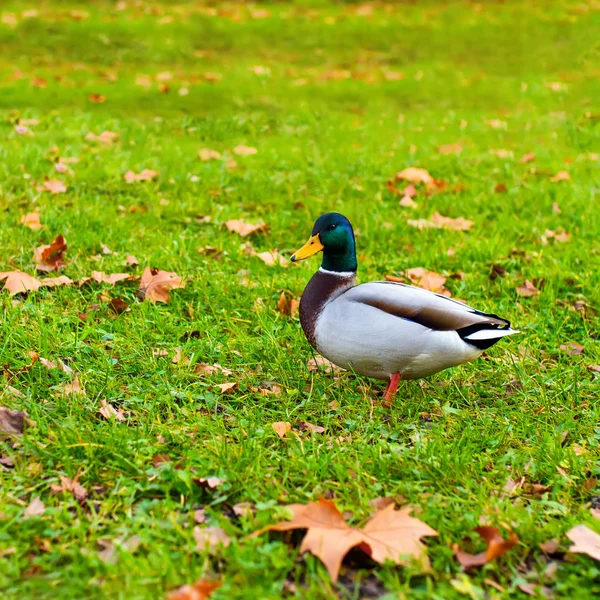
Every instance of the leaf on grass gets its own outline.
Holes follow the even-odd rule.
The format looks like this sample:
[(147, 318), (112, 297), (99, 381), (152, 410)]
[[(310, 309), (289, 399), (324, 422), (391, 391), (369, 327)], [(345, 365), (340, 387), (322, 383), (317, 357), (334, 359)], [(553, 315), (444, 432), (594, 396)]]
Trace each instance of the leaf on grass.
[(102, 94), (96, 93), (92, 93), (88, 95), (88, 98), (91, 103), (104, 103), (106, 100), (106, 96)]
[(581, 345), (577, 343), (573, 342), (568, 342), (570, 343), (560, 345), (560, 349), (564, 351), (570, 355), (580, 355), (584, 353), (585, 348)]
[(33, 230), (38, 230), (42, 228), (42, 224), (40, 222), (40, 212), (31, 212), (21, 216), (20, 223), (25, 226)]
[(256, 510), (256, 508), (254, 504), (247, 502), (242, 502), (236, 504), (232, 507), (234, 514), (241, 517), (247, 518), (252, 516)]
[(288, 260), (284, 257), (275, 249), (258, 253), (254, 248), (250, 242), (246, 242), (241, 246), (241, 250), (248, 256), (255, 256), (262, 260), (267, 266), (274, 266), (278, 264), (283, 267), (289, 266)]
[(600, 561), (600, 535), (584, 525), (576, 525), (565, 535), (575, 544), (569, 548), (569, 553), (582, 553)]
[(588, 364), (587, 369), (593, 372), (600, 373), (600, 365), (589, 365)]
[(291, 431), (291, 424), (288, 422), (275, 422), (271, 424), (273, 429), (280, 438), (284, 438), (287, 433)]
[(124, 300), (120, 297), (115, 297), (110, 300), (108, 304), (109, 307), (115, 314), (119, 315), (127, 311), (129, 306), (128, 302)]
[(399, 204), (400, 206), (405, 207), (411, 208), (415, 208), (419, 205), (410, 197), (411, 196), (405, 195), (400, 199)]
[(232, 371), (218, 364), (209, 365), (205, 363), (200, 363), (195, 366), (194, 373), (198, 374), (202, 376), (207, 375), (211, 375), (215, 373), (221, 373), (226, 376), (232, 375)]
[(461, 217), (457, 218), (452, 218), (443, 216), (437, 211), (428, 219), (407, 220), (408, 224), (419, 229), (429, 228), (448, 229), (459, 231), (467, 231), (474, 225), (473, 221)]
[(539, 290), (527, 279), (522, 285), (516, 288), (517, 294), (522, 297), (530, 297), (535, 296), (540, 294), (540, 290)]
[(116, 284), (117, 282), (129, 279), (132, 279), (132, 275), (128, 273), (115, 273), (107, 274), (103, 272), (99, 271), (92, 271), (92, 272), (89, 278), (84, 278), (79, 282), (80, 284), (85, 283), (90, 280), (92, 280), (98, 283), (106, 283), (112, 285)]
[(57, 362), (49, 360), (42, 357), (38, 357), (39, 362), (47, 369), (50, 370), (54, 369), (58, 369), (63, 372), (69, 374), (73, 374), (73, 369), (63, 361), (59, 358)]
[(258, 151), (256, 148), (248, 146), (242, 145), (237, 145), (233, 150), (234, 154), (241, 156), (255, 155)]
[(212, 554), (221, 546), (226, 547), (231, 543), (231, 539), (222, 528), (213, 526), (203, 528), (195, 526), (193, 531), (193, 535), (196, 543), (196, 548), (200, 551), (207, 551)]
[(467, 569), (474, 567), (482, 566), (502, 556), (511, 549), (520, 541), (514, 532), (509, 531), (509, 538), (505, 540), (502, 536), (501, 532), (495, 527), (491, 526), (480, 526), (474, 530), (485, 540), (487, 548), (484, 552), (474, 555), (465, 552), (460, 549), (457, 544), (454, 544), (453, 549), (460, 564)]
[(118, 139), (120, 134), (110, 131), (106, 130), (101, 133), (97, 135), (90, 131), (85, 137), (86, 141), (98, 142), (105, 145), (109, 145), (115, 143)]
[(536, 156), (534, 153), (530, 152), (525, 154), (520, 158), (519, 162), (522, 163), (527, 163), (531, 162), (535, 160)]
[(237, 233), (243, 238), (255, 233), (265, 233), (268, 229), (268, 225), (263, 222), (256, 225), (251, 224), (241, 219), (236, 219), (225, 222), (226, 228), (231, 232)]
[(45, 511), (45, 507), (43, 503), (39, 497), (35, 497), (30, 503), (25, 510), (23, 514), (24, 519), (27, 519), (43, 515)]
[(172, 289), (185, 288), (185, 283), (180, 276), (173, 272), (164, 271), (154, 268), (146, 267), (142, 275), (138, 292), (138, 296), (143, 299), (147, 299), (154, 302), (168, 302), (170, 298), (168, 293)]
[(177, 589), (170, 592), (167, 597), (167, 600), (208, 600), (215, 590), (222, 586), (221, 582), (215, 581), (207, 581), (201, 579), (190, 585), (185, 585)]
[(429, 567), (424, 545), (420, 540), (423, 536), (434, 536), (438, 534), (422, 521), (410, 516), (410, 506), (397, 511), (392, 504), (375, 513), (361, 530), (348, 525), (334, 503), (329, 500), (321, 499), (306, 505), (295, 504), (287, 507), (292, 511), (293, 517), (291, 521), (274, 524), (256, 532), (253, 536), (259, 535), (269, 530), (284, 531), (299, 529), (308, 529), (300, 548), (301, 553), (309, 551), (320, 559), (327, 569), (333, 581), (337, 581), (342, 561), (348, 552), (354, 547), (358, 547), (375, 561), (381, 563), (388, 561), (398, 564), (407, 564), (407, 557), (415, 558), (425, 567)]
[(151, 181), (157, 178), (160, 172), (148, 169), (145, 169), (138, 173), (131, 170), (127, 171), (124, 175), (124, 178), (127, 183), (130, 183), (142, 181)]
[(25, 293), (38, 290), (42, 284), (37, 278), (19, 271), (11, 271), (9, 272), (0, 272), (0, 281), (5, 280), (4, 287), (1, 289), (9, 291), (11, 297), (20, 293)]
[(67, 248), (66, 240), (62, 235), (58, 235), (49, 245), (44, 245), (37, 248), (35, 252), (36, 270), (44, 272), (57, 271), (65, 267), (64, 254)]
[(71, 493), (76, 500), (81, 502), (87, 498), (87, 491), (78, 481), (78, 475), (73, 479), (60, 475), (59, 478), (61, 484), (51, 484), (50, 488), (53, 494), (66, 493)]
[(211, 149), (203, 148), (199, 150), (199, 156), (202, 161), (218, 160), (222, 157), (220, 153)]
[(219, 478), (215, 476), (211, 476), (209, 477), (202, 477), (195, 480), (195, 483), (200, 487), (207, 489), (213, 490), (222, 485), (223, 481)]
[(418, 287), (426, 290), (442, 294), (447, 297), (451, 296), (450, 292), (444, 285), (446, 281), (446, 277), (435, 272), (419, 267), (409, 269), (405, 272), (410, 281)]
[(293, 297), (289, 298), (285, 292), (282, 291), (277, 303), (277, 309), (281, 314), (289, 316), (293, 318), (298, 314), (299, 306), (300, 302)]
[(552, 177), (550, 179), (551, 182), (556, 182), (567, 181), (571, 179), (569, 172), (562, 170), (564, 171), (559, 171)]
[(23, 433), (24, 426), (27, 413), (23, 411), (13, 410), (0, 406), (0, 434), (17, 435)]
[(67, 187), (64, 183), (57, 179), (54, 178), (50, 180), (46, 179), (42, 187), (42, 191), (47, 191), (53, 194), (65, 193), (67, 191)]
[(201, 524), (207, 521), (207, 517), (206, 513), (204, 509), (195, 509), (193, 513), (194, 522), (198, 524)]
[(324, 357), (317, 355), (308, 361), (307, 365), (308, 371), (322, 371), (325, 373), (339, 373), (345, 370), (339, 367)]
[(560, 546), (559, 541), (555, 538), (539, 544), (539, 548), (545, 553), (550, 555), (555, 554), (558, 550)]
[(219, 388), (221, 394), (228, 394), (233, 392), (233, 390), (237, 388), (238, 384), (237, 382), (229, 382), (227, 383), (217, 384), (217, 386), (215, 386)]
[(59, 287), (64, 285), (69, 286), (75, 282), (68, 277), (63, 275), (57, 277), (49, 278), (45, 278), (40, 281), (41, 286), (50, 288)]
[(85, 392), (81, 386), (77, 376), (76, 375), (71, 383), (65, 383), (57, 389), (65, 395), (74, 394), (84, 394)]
[(456, 154), (462, 152), (462, 146), (459, 142), (455, 144), (448, 144), (442, 145), (437, 148), (438, 152), (442, 154)]
[(409, 167), (395, 174), (394, 179), (396, 182), (401, 181), (407, 181), (413, 184), (424, 184), (427, 188), (434, 186), (434, 179), (425, 169), (414, 167)]
[(125, 261), (128, 266), (134, 267), (138, 265), (139, 263), (138, 259), (133, 255), (130, 255), (126, 257)]
[(99, 412), (104, 418), (108, 420), (115, 419), (118, 421), (122, 422), (126, 420), (123, 409), (116, 409), (103, 398), (100, 405)]
[(314, 433), (320, 434), (325, 432), (325, 428), (319, 425), (315, 425), (301, 420), (298, 424), (298, 430), (303, 431), (310, 431)]

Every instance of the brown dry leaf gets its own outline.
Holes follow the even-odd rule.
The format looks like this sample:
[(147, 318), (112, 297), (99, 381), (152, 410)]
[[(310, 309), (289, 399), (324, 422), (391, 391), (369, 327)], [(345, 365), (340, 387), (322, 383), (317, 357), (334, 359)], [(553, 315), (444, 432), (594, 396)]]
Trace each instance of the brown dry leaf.
[(72, 493), (74, 498), (81, 503), (87, 496), (87, 491), (78, 481), (78, 475), (73, 479), (60, 475), (59, 478), (61, 484), (51, 484), (51, 490), (53, 494), (56, 494), (66, 492)]
[(52, 288), (62, 286), (64, 285), (69, 286), (75, 282), (65, 275), (51, 278), (45, 278), (40, 281), (42, 287), (48, 287)]
[(588, 364), (587, 369), (593, 372), (600, 373), (600, 365), (589, 365)]
[(53, 179), (49, 180), (46, 180), (43, 185), (42, 190), (47, 191), (53, 194), (65, 193), (67, 190), (67, 186), (58, 179)]
[(535, 296), (540, 294), (540, 292), (528, 279), (522, 285), (516, 288), (517, 294), (522, 297), (530, 297)]
[(70, 374), (74, 372), (72, 368), (63, 361), (58, 358), (58, 362), (48, 360), (42, 357), (38, 357), (39, 362), (48, 370), (57, 369), (65, 373)]
[(293, 318), (298, 314), (299, 306), (300, 302), (294, 298), (288, 298), (285, 292), (282, 291), (277, 303), (277, 309), (281, 314), (289, 316)]
[(215, 386), (219, 388), (221, 394), (226, 394), (234, 392), (232, 391), (237, 388), (238, 384), (237, 382), (229, 382), (227, 383), (217, 384), (217, 386)]
[(539, 544), (539, 548), (546, 554), (553, 554), (557, 552), (560, 546), (560, 545), (557, 539), (552, 539), (545, 542)]
[(236, 504), (232, 507), (233, 511), (236, 516), (240, 516), (246, 518), (251, 517), (254, 513), (256, 509), (254, 504), (247, 502), (242, 502)]
[(552, 177), (550, 179), (551, 182), (557, 182), (566, 181), (571, 179), (569, 172), (562, 170), (564, 171), (559, 171)]
[(464, 552), (455, 544), (453, 549), (460, 564), (464, 567), (468, 569), (473, 567), (482, 566), (502, 556), (517, 544), (519, 540), (515, 533), (509, 530), (509, 538), (504, 540), (501, 533), (496, 527), (488, 526), (480, 526), (474, 530), (485, 540), (487, 547), (485, 552), (474, 555)]
[(39, 497), (35, 497), (30, 503), (25, 510), (23, 514), (23, 518), (26, 519), (43, 515), (45, 511), (45, 507), (43, 503)]
[(147, 299), (154, 302), (163, 302), (165, 303), (169, 301), (169, 291), (172, 289), (185, 288), (185, 283), (180, 276), (173, 272), (168, 272), (153, 268), (146, 267), (142, 275), (138, 292), (138, 296), (143, 299)]
[(195, 483), (202, 488), (207, 489), (213, 490), (222, 485), (223, 481), (219, 478), (215, 476), (211, 476), (209, 477), (202, 477), (195, 480)]
[(425, 169), (413, 167), (409, 167), (395, 174), (394, 179), (396, 181), (407, 181), (414, 184), (424, 184), (427, 188), (434, 186), (434, 179)]
[(66, 395), (71, 394), (84, 394), (85, 390), (81, 386), (77, 376), (76, 375), (72, 382), (64, 384), (58, 388), (62, 393)]
[(444, 285), (447, 277), (420, 267), (409, 269), (405, 272), (411, 283), (423, 289), (442, 294), (447, 297), (451, 295), (448, 289)]
[(534, 153), (530, 152), (525, 154), (520, 158), (519, 162), (522, 163), (527, 163), (531, 162), (535, 160), (536, 156)]
[(23, 433), (24, 426), (27, 413), (22, 411), (8, 409), (8, 408), (0, 406), (0, 434), (18, 435)]
[(88, 98), (91, 103), (104, 103), (106, 100), (106, 96), (102, 94), (96, 93), (92, 93), (88, 95)]
[(390, 497), (379, 497), (372, 499), (368, 504), (379, 511), (382, 510), (388, 506), (395, 504), (394, 498)]
[(258, 151), (256, 148), (248, 146), (242, 145), (237, 145), (233, 150), (234, 154), (241, 156), (255, 155)]
[(193, 531), (193, 535), (196, 542), (196, 548), (200, 551), (207, 551), (212, 554), (221, 546), (226, 547), (232, 542), (229, 537), (221, 527), (208, 527), (202, 528), (195, 526)]
[(306, 505), (295, 504), (287, 507), (293, 512), (293, 520), (269, 526), (258, 531), (254, 535), (258, 535), (268, 530), (283, 531), (298, 529), (308, 529), (300, 548), (300, 552), (310, 551), (321, 560), (327, 569), (333, 582), (337, 581), (342, 561), (350, 549), (358, 547), (376, 561), (380, 563), (390, 561), (396, 564), (406, 564), (406, 557), (410, 556), (417, 559), (424, 567), (428, 566), (425, 548), (419, 539), (425, 536), (436, 536), (436, 532), (424, 523), (410, 515), (410, 506), (397, 511), (392, 504), (374, 514), (362, 529), (354, 528), (348, 525), (334, 503), (329, 500), (321, 499)]
[(561, 243), (564, 243), (570, 241), (571, 237), (569, 233), (563, 230), (555, 231), (546, 229), (544, 233), (541, 237), (541, 242), (546, 246), (551, 239)]
[(324, 357), (318, 355), (308, 361), (307, 365), (308, 371), (322, 371), (325, 373), (331, 373), (329, 372), (338, 373), (345, 370), (339, 367)]
[(38, 247), (35, 252), (36, 270), (44, 272), (57, 271), (65, 267), (65, 264), (63, 255), (67, 248), (66, 240), (61, 234), (55, 238), (51, 244)]
[(507, 192), (507, 188), (506, 184), (502, 183), (499, 183), (494, 186), (494, 192), (497, 193), (505, 193)]
[(25, 226), (33, 230), (38, 230), (42, 228), (42, 224), (40, 222), (40, 212), (31, 212), (21, 216), (20, 223)]
[(202, 161), (218, 160), (221, 159), (221, 154), (214, 150), (205, 148), (199, 149), (199, 156)]
[(0, 281), (5, 280), (2, 290), (8, 290), (11, 296), (21, 293), (25, 293), (38, 290), (42, 284), (37, 278), (19, 271), (11, 271), (9, 272), (0, 272)]
[(100, 407), (99, 412), (105, 419), (110, 420), (114, 418), (118, 421), (123, 422), (126, 420), (123, 409), (116, 409), (104, 399), (102, 399)]
[(419, 205), (410, 197), (411, 196), (405, 195), (400, 199), (399, 204), (400, 206), (410, 208), (415, 208)]
[(272, 427), (277, 434), (280, 438), (284, 438), (287, 433), (291, 431), (291, 424), (288, 422), (272, 422)]
[(129, 306), (129, 303), (120, 297), (116, 297), (109, 300), (108, 306), (115, 314), (119, 315), (127, 311)]
[(230, 220), (225, 223), (226, 228), (231, 232), (237, 233), (243, 238), (256, 233), (265, 233), (268, 229), (268, 225), (264, 223), (260, 223), (257, 225), (253, 225), (247, 222), (242, 219), (233, 219), (235, 220)]
[(280, 254), (276, 249), (272, 250), (252, 254), (262, 260), (267, 266), (274, 266), (278, 264), (283, 267), (287, 267), (289, 263), (287, 259)]
[(407, 220), (409, 225), (421, 229), (427, 228), (450, 229), (458, 231), (468, 231), (474, 224), (474, 222), (463, 218), (462, 217), (456, 218), (445, 217), (436, 211), (431, 217), (430, 219)]
[(498, 119), (489, 119), (491, 120), (486, 120), (485, 123), (489, 126), (494, 129), (501, 129), (506, 127), (506, 122)]
[(92, 280), (98, 283), (105, 283), (113, 285), (120, 281), (130, 279), (132, 278), (131, 274), (127, 273), (117, 273), (107, 274), (103, 272), (99, 271), (92, 271), (90, 278), (85, 278), (80, 281), (80, 284)]
[(167, 600), (208, 600), (215, 590), (216, 590), (222, 585), (221, 582), (215, 581), (207, 581), (201, 579), (190, 585), (185, 585), (171, 592), (167, 596)]
[(585, 348), (579, 344), (574, 342), (568, 342), (570, 343), (560, 345), (560, 349), (564, 351), (570, 355), (579, 355), (584, 353)]
[(232, 375), (232, 371), (218, 364), (209, 365), (205, 363), (200, 363), (195, 366), (194, 373), (202, 376), (205, 375), (211, 375), (215, 373), (219, 372), (226, 376)]
[(569, 548), (569, 553), (583, 553), (595, 559), (600, 561), (600, 535), (584, 525), (577, 525), (570, 530), (566, 535), (575, 544)]
[(312, 424), (305, 421), (300, 421), (297, 426), (300, 431), (310, 431), (314, 433), (320, 434), (325, 432), (325, 428), (321, 426)]
[(89, 132), (84, 138), (89, 141), (98, 142), (105, 145), (109, 145), (116, 142), (121, 134), (106, 130), (99, 134), (100, 135), (96, 135), (92, 132)]
[(194, 522), (198, 524), (201, 524), (207, 521), (207, 517), (206, 513), (204, 509), (195, 509), (193, 513)]
[(143, 169), (140, 173), (136, 173), (130, 170), (125, 173), (124, 176), (125, 181), (128, 183), (143, 181), (151, 181), (157, 178), (160, 172), (148, 169)]
[(125, 261), (128, 266), (134, 267), (138, 265), (139, 263), (138, 259), (133, 255), (130, 255), (126, 257)]
[(459, 143), (455, 144), (448, 144), (442, 145), (437, 148), (438, 152), (442, 154), (456, 154), (462, 152), (462, 145)]

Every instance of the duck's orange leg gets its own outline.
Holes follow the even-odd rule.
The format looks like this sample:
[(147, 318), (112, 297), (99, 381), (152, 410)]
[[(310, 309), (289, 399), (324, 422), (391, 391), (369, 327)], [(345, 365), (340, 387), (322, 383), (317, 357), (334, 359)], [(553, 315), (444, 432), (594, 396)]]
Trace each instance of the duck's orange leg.
[(383, 395), (383, 402), (384, 406), (391, 406), (395, 395), (398, 388), (399, 383), (401, 379), (401, 375), (399, 373), (395, 373), (391, 375), (391, 376), (385, 391)]

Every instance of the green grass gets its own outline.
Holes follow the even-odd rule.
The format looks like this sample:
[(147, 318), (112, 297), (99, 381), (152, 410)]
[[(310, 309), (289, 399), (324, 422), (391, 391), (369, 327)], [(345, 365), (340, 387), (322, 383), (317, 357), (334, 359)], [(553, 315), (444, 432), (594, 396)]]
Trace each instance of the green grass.
[[(66, 275), (77, 280), (95, 270), (122, 272), (127, 254), (138, 256), (137, 275), (149, 264), (190, 278), (166, 306), (136, 301), (136, 282), (40, 290), (16, 301), (0, 294), (0, 360), (7, 378), (0, 388), (0, 405), (27, 411), (32, 423), (21, 439), (0, 441), (0, 451), (14, 460), (14, 468), (0, 470), (0, 588), (3, 598), (158, 598), (176, 586), (213, 574), (225, 583), (213, 598), (281, 598), (284, 580), (296, 581), (298, 598), (366, 598), (366, 583), (387, 598), (520, 598), (519, 582), (544, 582), (560, 598), (591, 598), (600, 595), (600, 567), (584, 555), (559, 559), (555, 575), (543, 576), (548, 560), (537, 545), (555, 536), (566, 546), (565, 531), (581, 522), (599, 531), (588, 510), (600, 493), (598, 456), (600, 376), (585, 367), (600, 363), (598, 319), (570, 309), (578, 299), (600, 309), (599, 112), (600, 11), (591, 1), (440, 3), (374, 5), (372, 15), (358, 15), (354, 4), (311, 2), (254, 6), (270, 15), (253, 19), (249, 9), (233, 4), (212, 9), (193, 3), (130, 6), (119, 11), (114, 3), (3, 2), (0, 26), (0, 147), (1, 269), (34, 272), (33, 249), (63, 233), (68, 243)], [(344, 374), (337, 378), (305, 368), (311, 353), (298, 322), (275, 311), (282, 289), (299, 295), (318, 261), (272, 268), (240, 251), (241, 240), (221, 225), (232, 218), (269, 222), (270, 233), (251, 239), (257, 251), (275, 248), (288, 255), (306, 241), (315, 218), (329, 209), (346, 213), (358, 231), (360, 280), (367, 281), (420, 266), (448, 275), (464, 271), (464, 280), (448, 279), (453, 296), (510, 319), (523, 335), (497, 344), (486, 359), (402, 387), (392, 410), (370, 402), (383, 384)], [(378, 496), (403, 496), (440, 535), (428, 541), (432, 572), (389, 566), (347, 565), (339, 585), (332, 584), (321, 564), (275, 535), (249, 539), (248, 534), (282, 516), (278, 506), (315, 499), (327, 493), (358, 522), (369, 515), (369, 501)], [(471, 534), (480, 521), (511, 524), (521, 541), (508, 555), (481, 570), (463, 574), (450, 548)], [(448, 184), (444, 192), (417, 199), (418, 209), (400, 208), (385, 181), (407, 166), (420, 166)], [(203, 506), (234, 542), (214, 557), (194, 549), (192, 512)], [(471, 232), (413, 229), (406, 222), (436, 212), (475, 221)], [(77, 373), (86, 394), (65, 396), (59, 387), (72, 377), (30, 362), (30, 350), (50, 360), (64, 359)], [(235, 157), (238, 169), (228, 169), (223, 161), (200, 162), (197, 152), (203, 146), (227, 154), (240, 143), (258, 148), (256, 156)], [(99, 542), (135, 536), (142, 542), (135, 553), (122, 552), (114, 565), (98, 560)], [(307, 422), (325, 426), (325, 434), (302, 433), (281, 441), (270, 426), (274, 421)], [(50, 485), (77, 474), (89, 497), (81, 504), (68, 494), (52, 495)], [(218, 363), (234, 372), (202, 379), (193, 373), (195, 362)], [(156, 182), (126, 184), (122, 174), (147, 168), (161, 171)], [(98, 412), (102, 399), (128, 412), (126, 422), (107, 421)], [(514, 290), (527, 279), (545, 280), (540, 296), (521, 299)], [(45, 177), (62, 179), (69, 191), (53, 196), (35, 188)], [(86, 140), (87, 132), (117, 131), (120, 140), (106, 147)], [(34, 232), (19, 225), (21, 214), (40, 210), (44, 229)], [(38, 495), (46, 506), (44, 516), (23, 520), (23, 509)], [(542, 233), (563, 228), (572, 234), (570, 242), (541, 244)], [(232, 504), (254, 502), (258, 510), (253, 518), (232, 517)], [(131, 311), (115, 317), (106, 300), (118, 295), (130, 302)], [(79, 158), (71, 175), (55, 173), (56, 156)], [(203, 490), (192, 481), (212, 474), (224, 480), (216, 491)], [(251, 389), (266, 381), (280, 385), (282, 394), (263, 396)], [(30, 137), (15, 133), (18, 119), (37, 119)], [(214, 384), (236, 380), (240, 385), (232, 395), (221, 395)], [(584, 354), (571, 356), (559, 348), (570, 341), (584, 345)], [(170, 72), (169, 93), (160, 93), (155, 74)], [(461, 154), (441, 154), (436, 147), (461, 142)], [(224, 252), (219, 260), (197, 252), (208, 244)], [(491, 262), (508, 270), (503, 278), (489, 280)], [(525, 477), (524, 487), (508, 493), (505, 482)], [(355, 75), (341, 81), (323, 76), (345, 69)], [(152, 456), (166, 453), (173, 462), (153, 467)], [(572, 180), (553, 184), (549, 178), (563, 169)], [(547, 486), (539, 498), (527, 492), (531, 483)], [(192, 364), (171, 363), (177, 347)], [(149, 89), (135, 83), (139, 74), (153, 77)], [(87, 100), (93, 92), (107, 96), (101, 105)], [(34, 76), (48, 80), (44, 89), (30, 85)], [(527, 151), (537, 155), (534, 163), (518, 162)], [(220, 82), (205, 81), (205, 72), (222, 74)], [(258, 64), (269, 69), (265, 76), (249, 70)], [(389, 71), (404, 73), (401, 80), (386, 80)], [(82, 21), (71, 18), (71, 10), (86, 11)], [(101, 254), (101, 242), (117, 254)], [(491, 149), (512, 152), (500, 159)]]

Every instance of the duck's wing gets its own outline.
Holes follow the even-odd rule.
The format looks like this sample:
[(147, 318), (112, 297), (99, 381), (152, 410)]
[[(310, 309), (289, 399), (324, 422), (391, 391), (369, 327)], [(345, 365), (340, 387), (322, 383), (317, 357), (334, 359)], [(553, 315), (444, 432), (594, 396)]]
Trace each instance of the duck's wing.
[(501, 338), (518, 332), (510, 328), (510, 322), (494, 314), (486, 314), (465, 304), (438, 294), (412, 286), (393, 282), (382, 281), (363, 284), (354, 287), (343, 294), (344, 300), (364, 304), (399, 318), (409, 320), (434, 331), (455, 331), (464, 340), (481, 349), (488, 348)]

